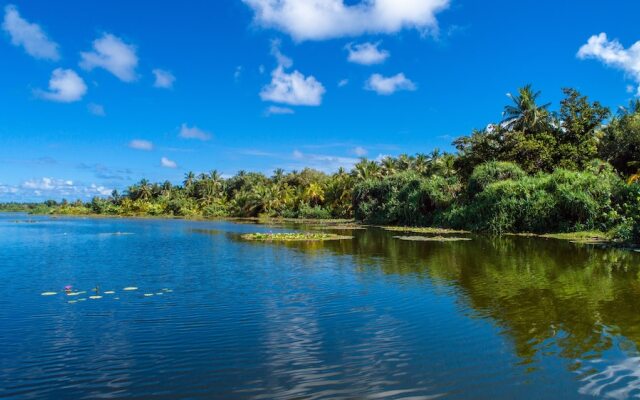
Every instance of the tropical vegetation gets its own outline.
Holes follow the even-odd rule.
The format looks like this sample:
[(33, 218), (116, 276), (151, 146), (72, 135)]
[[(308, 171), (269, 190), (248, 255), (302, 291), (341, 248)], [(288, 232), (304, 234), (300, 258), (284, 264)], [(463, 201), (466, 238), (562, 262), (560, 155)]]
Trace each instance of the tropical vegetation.
[(226, 180), (218, 171), (198, 174), (189, 171), (179, 185), (168, 182), (153, 183), (143, 179), (122, 193), (115, 190), (109, 198), (95, 198), (89, 202), (48, 202), (45, 208), (48, 212), (67, 214), (92, 214), (138, 216), (214, 217), (271, 217), (316, 219), (345, 218), (373, 224), (411, 226), (426, 226), (497, 233), (516, 232), (536, 233), (590, 231), (608, 232), (620, 240), (640, 243), (640, 99), (612, 113), (608, 108), (573, 89), (563, 89), (563, 97), (557, 109), (540, 102), (540, 94), (529, 85), (512, 95), (499, 120), (454, 141), (455, 153), (435, 151), (428, 154), (403, 155), (375, 160), (361, 159), (349, 172), (343, 168), (331, 174), (309, 169), (286, 172), (279, 168), (270, 177), (260, 173), (241, 171)]

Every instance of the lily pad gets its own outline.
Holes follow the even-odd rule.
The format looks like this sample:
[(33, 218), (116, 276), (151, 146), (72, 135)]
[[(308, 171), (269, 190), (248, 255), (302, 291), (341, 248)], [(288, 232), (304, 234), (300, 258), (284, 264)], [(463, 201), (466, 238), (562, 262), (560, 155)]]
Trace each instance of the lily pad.
[(57, 295), (57, 292), (44, 292), (40, 294), (43, 296), (52, 296)]
[(102, 299), (102, 296), (96, 295), (94, 296), (90, 296), (89, 298), (93, 300), (98, 299)]
[(75, 300), (69, 300), (68, 303), (71, 304), (77, 303), (77, 301)]
[(80, 292), (67, 292), (66, 295), (69, 296), (77, 296), (81, 294)]
[(126, 287), (122, 290), (127, 291), (133, 291), (138, 290), (138, 287)]
[(106, 292), (102, 292), (105, 294), (115, 294), (115, 291), (104, 291)]
[(150, 297), (155, 295), (152, 293), (145, 293), (144, 296), (146, 297)]

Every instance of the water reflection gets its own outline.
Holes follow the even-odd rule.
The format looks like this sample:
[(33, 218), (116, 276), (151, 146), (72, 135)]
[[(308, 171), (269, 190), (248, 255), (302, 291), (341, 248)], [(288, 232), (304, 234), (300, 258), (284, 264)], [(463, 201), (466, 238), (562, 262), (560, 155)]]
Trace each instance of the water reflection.
[[(530, 371), (540, 368), (545, 357), (558, 356), (567, 360), (567, 369), (579, 371), (584, 384), (581, 393), (621, 398), (640, 393), (640, 363), (637, 350), (640, 343), (640, 316), (637, 305), (640, 300), (640, 256), (628, 250), (599, 248), (591, 245), (581, 245), (550, 239), (474, 236), (472, 242), (403, 242), (378, 229), (353, 231), (354, 239), (340, 242), (287, 243), (281, 245), (302, 251), (309, 256), (320, 256), (325, 252), (351, 256), (361, 271), (379, 270), (388, 275), (411, 276), (415, 279), (425, 279), (438, 287), (452, 288), (469, 317), (492, 320), (512, 342), (520, 363)], [(607, 361), (614, 356), (618, 361)]]

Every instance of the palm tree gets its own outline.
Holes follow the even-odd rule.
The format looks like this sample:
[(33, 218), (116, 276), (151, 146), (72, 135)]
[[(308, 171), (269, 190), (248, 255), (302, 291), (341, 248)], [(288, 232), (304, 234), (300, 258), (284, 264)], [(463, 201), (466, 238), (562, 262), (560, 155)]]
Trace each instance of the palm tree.
[(139, 182), (139, 186), (138, 197), (144, 200), (146, 200), (152, 197), (152, 187), (147, 179), (143, 179)]
[(189, 189), (193, 184), (195, 180), (195, 174), (193, 171), (189, 171), (189, 172), (185, 174), (185, 177), (183, 183), (185, 188)]
[(531, 130), (537, 128), (542, 121), (548, 116), (548, 109), (550, 103), (538, 106), (537, 101), (541, 92), (534, 92), (530, 84), (518, 89), (518, 94), (514, 95), (510, 93), (506, 95), (513, 101), (514, 105), (509, 105), (504, 108), (502, 126), (511, 131), (517, 130), (526, 133), (527, 130)]
[(381, 162), (382, 172), (384, 175), (388, 176), (392, 175), (396, 173), (396, 168), (395, 161), (392, 157), (388, 156), (387, 156), (383, 158)]

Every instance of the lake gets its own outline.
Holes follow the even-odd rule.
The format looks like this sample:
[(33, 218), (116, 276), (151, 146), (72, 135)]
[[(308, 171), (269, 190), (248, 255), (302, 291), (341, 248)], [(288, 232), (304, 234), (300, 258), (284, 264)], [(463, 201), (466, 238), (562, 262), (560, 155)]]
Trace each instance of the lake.
[[(272, 226), (215, 221), (55, 218), (0, 213), (0, 398), (119, 398), (330, 399), (532, 398), (627, 398), (640, 395), (640, 253), (538, 238), (473, 236), (469, 242), (406, 242), (393, 238), (396, 234), (376, 228), (336, 232), (353, 236), (353, 240), (277, 244), (241, 241), (241, 233), (316, 230), (310, 226)], [(68, 296), (63, 288), (72, 285)]]

